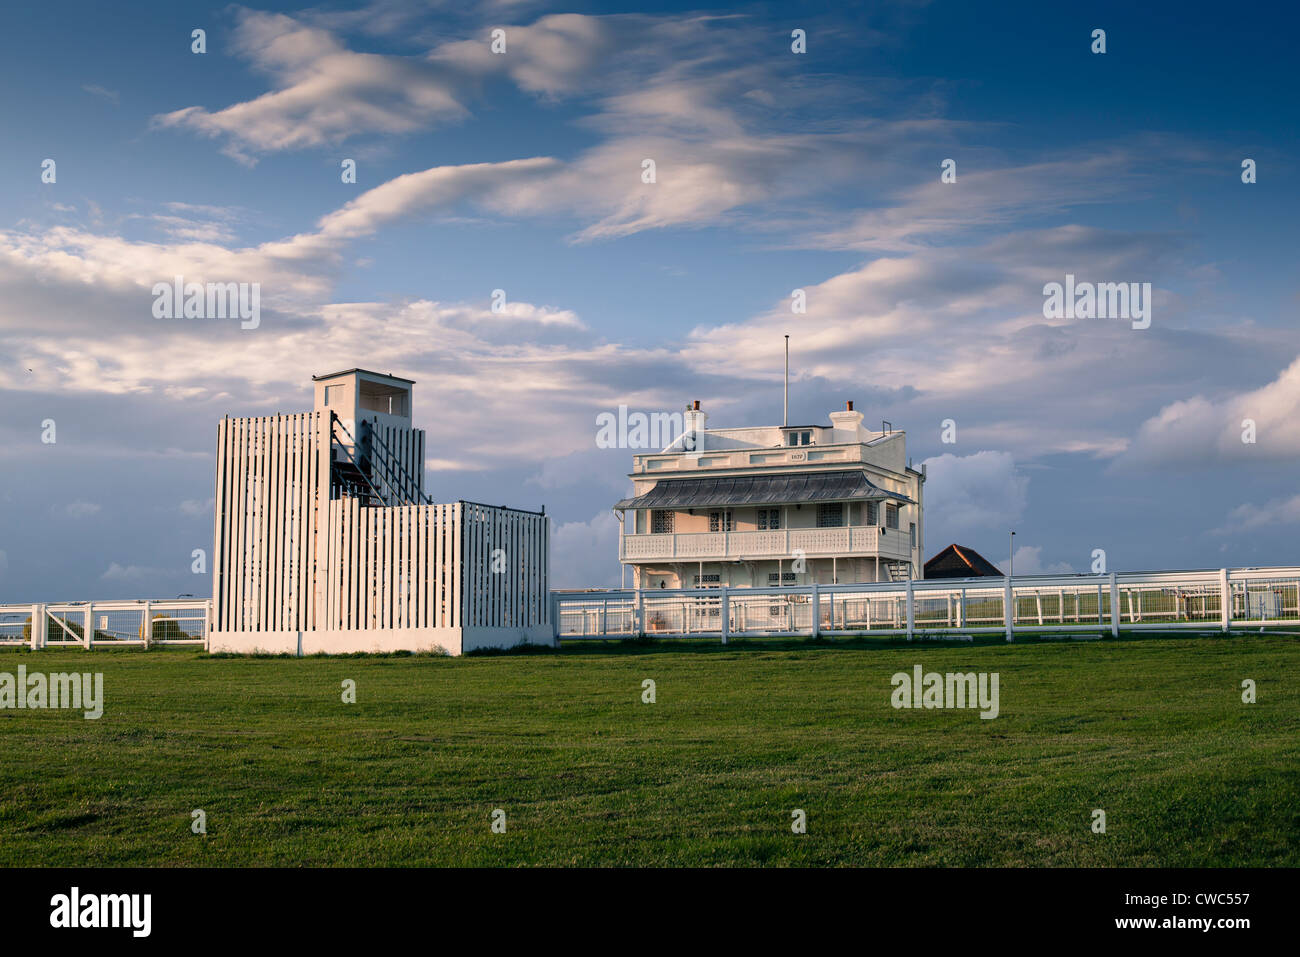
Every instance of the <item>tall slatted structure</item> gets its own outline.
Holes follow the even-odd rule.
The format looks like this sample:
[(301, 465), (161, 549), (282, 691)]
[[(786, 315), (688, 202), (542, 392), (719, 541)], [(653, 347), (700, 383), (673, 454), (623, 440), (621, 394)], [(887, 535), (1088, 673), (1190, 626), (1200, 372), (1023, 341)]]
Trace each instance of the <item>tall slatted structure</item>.
[(213, 649), (293, 652), (444, 649), (456, 653), (479, 647), (508, 647), (523, 641), (552, 644), (548, 596), (549, 525), (544, 513), (466, 502), (434, 504), (424, 495), (424, 431), (410, 427), (411, 381), (357, 369), (316, 378), (316, 406), (310, 413), (222, 419), (217, 432), (213, 582)]

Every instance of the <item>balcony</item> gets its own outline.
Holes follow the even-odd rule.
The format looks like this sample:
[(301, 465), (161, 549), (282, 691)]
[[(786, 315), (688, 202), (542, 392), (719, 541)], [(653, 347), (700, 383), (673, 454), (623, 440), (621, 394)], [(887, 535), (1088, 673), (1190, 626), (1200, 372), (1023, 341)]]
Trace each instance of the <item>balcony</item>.
[(791, 558), (800, 550), (806, 558), (833, 557), (878, 557), (889, 560), (908, 561), (912, 556), (907, 532), (870, 526), (851, 527), (663, 534), (625, 534), (620, 537), (620, 560), (626, 562), (658, 560), (671, 561), (753, 560)]

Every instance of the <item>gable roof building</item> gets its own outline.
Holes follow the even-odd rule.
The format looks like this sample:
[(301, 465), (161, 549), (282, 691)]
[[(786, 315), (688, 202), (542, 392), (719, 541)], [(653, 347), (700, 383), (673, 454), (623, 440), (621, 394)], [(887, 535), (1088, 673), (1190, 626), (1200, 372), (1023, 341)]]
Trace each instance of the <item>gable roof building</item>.
[(925, 578), (932, 579), (986, 577), (1005, 577), (1002, 571), (969, 546), (951, 544), (925, 562)]

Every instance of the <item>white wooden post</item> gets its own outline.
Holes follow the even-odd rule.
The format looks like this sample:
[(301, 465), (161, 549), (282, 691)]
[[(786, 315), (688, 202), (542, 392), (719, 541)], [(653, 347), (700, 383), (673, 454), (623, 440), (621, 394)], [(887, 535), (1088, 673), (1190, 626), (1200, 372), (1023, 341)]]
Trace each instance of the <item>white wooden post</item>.
[(1232, 605), (1232, 597), (1228, 569), (1220, 569), (1219, 575), (1221, 594), (1221, 629), (1225, 634), (1230, 629)]
[(1007, 576), (1004, 588), (1004, 605), (1005, 637), (1007, 642), (1014, 642), (1014, 609), (1013, 604), (1014, 600), (1011, 576)]
[(141, 634), (143, 641), (143, 646), (146, 650), (151, 647), (152, 639), (151, 604), (147, 601), (144, 601), (142, 611), (142, 621)]
[(87, 650), (91, 649), (93, 640), (94, 628), (93, 603), (87, 602), (85, 610), (85, 622), (83, 634), (83, 647)]
[(720, 622), (721, 642), (724, 646), (728, 643), (729, 629), (729, 599), (727, 586), (723, 586), (719, 589), (720, 593)]
[(910, 577), (906, 581), (906, 636), (908, 641), (912, 641), (914, 634), (914, 604), (913, 583)]
[(205, 652), (209, 650), (210, 624), (210, 615), (212, 607), (212, 602), (207, 602), (204, 606), (203, 629), (203, 647)]
[(608, 598), (602, 600), (601, 614), (600, 618), (601, 622), (601, 637), (607, 637), (608, 633), (607, 624)]
[(1109, 581), (1111, 616), (1111, 627), (1112, 637), (1118, 637), (1119, 633), (1119, 617), (1120, 613), (1119, 592), (1116, 573), (1112, 571), (1109, 574)]
[(815, 639), (820, 636), (820, 603), (819, 586), (815, 581), (811, 587), (812, 619), (811, 632), (811, 636)]
[(30, 646), (32, 650), (36, 650), (44, 646), (46, 625), (45, 618), (45, 606), (41, 604), (33, 604), (32, 609), (30, 639)]

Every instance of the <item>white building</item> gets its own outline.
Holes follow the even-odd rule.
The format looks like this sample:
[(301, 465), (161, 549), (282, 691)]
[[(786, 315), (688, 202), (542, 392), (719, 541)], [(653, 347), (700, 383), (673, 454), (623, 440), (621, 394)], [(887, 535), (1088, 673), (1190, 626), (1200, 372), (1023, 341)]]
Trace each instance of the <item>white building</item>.
[(424, 493), (424, 431), (412, 427), (412, 380), (356, 369), (315, 378), (315, 402), (312, 412), (221, 420), (217, 442), (211, 650), (299, 653), (444, 649), (454, 655), (477, 648), (513, 646), (521, 642), (553, 644), (548, 591), (548, 520), (542, 513), (463, 501), (435, 505)]
[(830, 425), (711, 429), (698, 401), (685, 414), (683, 435), (661, 452), (633, 456), (634, 496), (613, 506), (620, 519), (620, 562), (632, 567), (635, 588), (763, 587), (781, 584), (855, 583), (923, 577), (923, 473), (909, 467), (903, 431), (872, 431), (862, 426), (863, 416), (849, 401), (845, 411), (830, 413)]

